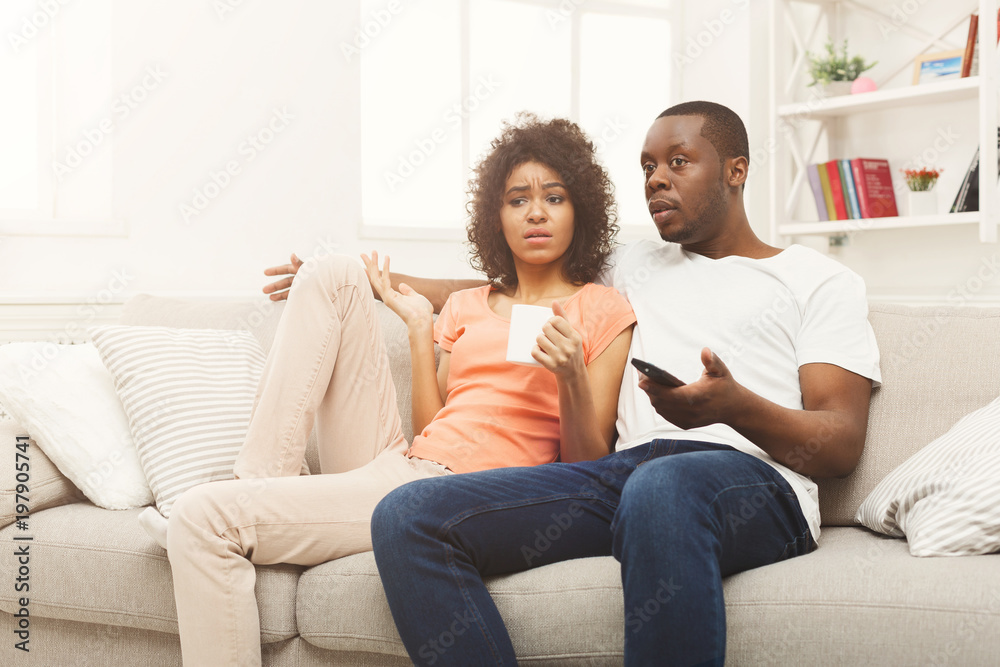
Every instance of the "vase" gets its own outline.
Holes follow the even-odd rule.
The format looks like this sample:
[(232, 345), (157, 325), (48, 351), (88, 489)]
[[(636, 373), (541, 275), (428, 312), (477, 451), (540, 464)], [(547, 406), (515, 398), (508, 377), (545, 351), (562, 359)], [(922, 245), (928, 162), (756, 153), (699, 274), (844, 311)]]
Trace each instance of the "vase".
[(833, 81), (827, 84), (826, 84), (821, 87), (822, 95), (825, 97), (832, 97), (848, 95), (851, 93), (852, 82), (848, 81)]
[(932, 190), (928, 191), (908, 191), (908, 198), (909, 210), (908, 215), (915, 216), (934, 215), (938, 213), (937, 206), (937, 193)]

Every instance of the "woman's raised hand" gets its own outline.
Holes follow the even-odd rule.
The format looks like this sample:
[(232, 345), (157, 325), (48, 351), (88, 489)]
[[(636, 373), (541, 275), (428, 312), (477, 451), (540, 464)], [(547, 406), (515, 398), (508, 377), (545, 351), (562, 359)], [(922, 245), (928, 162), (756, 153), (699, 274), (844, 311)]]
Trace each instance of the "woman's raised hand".
[(380, 269), (378, 263), (378, 253), (373, 251), (371, 257), (365, 254), (361, 255), (370, 282), (373, 288), (379, 295), (382, 301), (406, 323), (409, 329), (419, 325), (431, 325), (433, 321), (433, 307), (430, 301), (404, 283), (400, 283), (398, 291), (391, 287), (389, 266), (390, 260), (386, 255), (384, 266)]
[(536, 339), (537, 344), (532, 353), (532, 357), (550, 371), (567, 379), (577, 373), (586, 374), (586, 366), (582, 346), (582, 337), (568, 321), (566, 312), (560, 303), (556, 301), (552, 306), (554, 316), (543, 327), (542, 333)]

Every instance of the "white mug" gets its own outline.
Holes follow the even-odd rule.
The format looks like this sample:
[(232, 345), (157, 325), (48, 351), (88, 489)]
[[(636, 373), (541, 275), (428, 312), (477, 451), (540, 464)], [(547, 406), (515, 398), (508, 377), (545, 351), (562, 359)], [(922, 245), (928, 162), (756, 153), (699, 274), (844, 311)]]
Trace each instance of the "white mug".
[(546, 322), (555, 315), (550, 307), (516, 304), (511, 307), (510, 326), (506, 358), (508, 362), (525, 365), (541, 366), (530, 354), (536, 344), (536, 340)]

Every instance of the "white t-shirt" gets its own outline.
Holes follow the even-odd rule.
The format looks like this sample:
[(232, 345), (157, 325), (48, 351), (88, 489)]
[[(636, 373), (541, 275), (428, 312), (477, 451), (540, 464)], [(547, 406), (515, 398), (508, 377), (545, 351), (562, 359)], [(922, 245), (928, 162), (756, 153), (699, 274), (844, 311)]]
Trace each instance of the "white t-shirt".
[[(679, 244), (645, 240), (616, 248), (611, 267), (601, 278), (628, 298), (637, 318), (629, 355), (653, 363), (689, 384), (698, 380), (703, 370), (699, 353), (704, 346), (715, 352), (742, 386), (777, 404), (790, 409), (803, 409), (798, 367), (815, 362), (834, 364), (880, 383), (879, 352), (869, 321), (864, 281), (848, 268), (807, 247), (793, 245), (771, 258), (757, 259), (735, 256), (713, 259), (684, 251)], [(796, 494), (814, 539), (820, 536), (820, 521), (817, 488), (812, 480), (779, 463), (732, 428), (721, 423), (684, 431), (655, 413), (646, 394), (638, 388), (638, 373), (630, 363), (626, 368), (620, 395), (617, 422), (619, 451), (660, 438), (697, 440), (726, 444), (768, 462), (787, 480)]]

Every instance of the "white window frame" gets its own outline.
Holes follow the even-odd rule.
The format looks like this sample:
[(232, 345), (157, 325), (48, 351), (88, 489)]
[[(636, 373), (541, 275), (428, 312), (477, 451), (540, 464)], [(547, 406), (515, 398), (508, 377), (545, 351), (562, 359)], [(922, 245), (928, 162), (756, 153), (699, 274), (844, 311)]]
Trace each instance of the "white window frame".
[[(675, 51), (680, 43), (683, 22), (682, 3), (677, 0), (672, 0), (666, 8), (658, 8), (653, 5), (633, 4), (626, 0), (502, 0), (507, 2), (545, 8), (557, 12), (568, 7), (575, 7), (568, 17), (571, 32), (570, 83), (570, 120), (580, 122), (581, 60), (581, 25), (583, 16), (597, 14), (644, 17), (668, 21), (670, 26), (672, 47)], [(467, 237), (464, 225), (455, 226), (395, 225), (388, 221), (363, 219), (359, 226), (359, 238), (366, 240), (390, 240), (465, 241)], [(470, 0), (460, 0), (460, 61), (461, 75), (459, 99), (467, 99), (471, 96), (470, 65), (471, 58), (470, 31)], [(470, 153), (470, 119), (463, 116), (461, 130), (462, 174), (471, 174)], [(624, 241), (647, 236), (649, 224), (630, 224), (619, 221), (620, 231), (619, 240)], [(682, 68), (672, 67), (670, 93), (672, 99), (679, 100), (682, 88)]]

